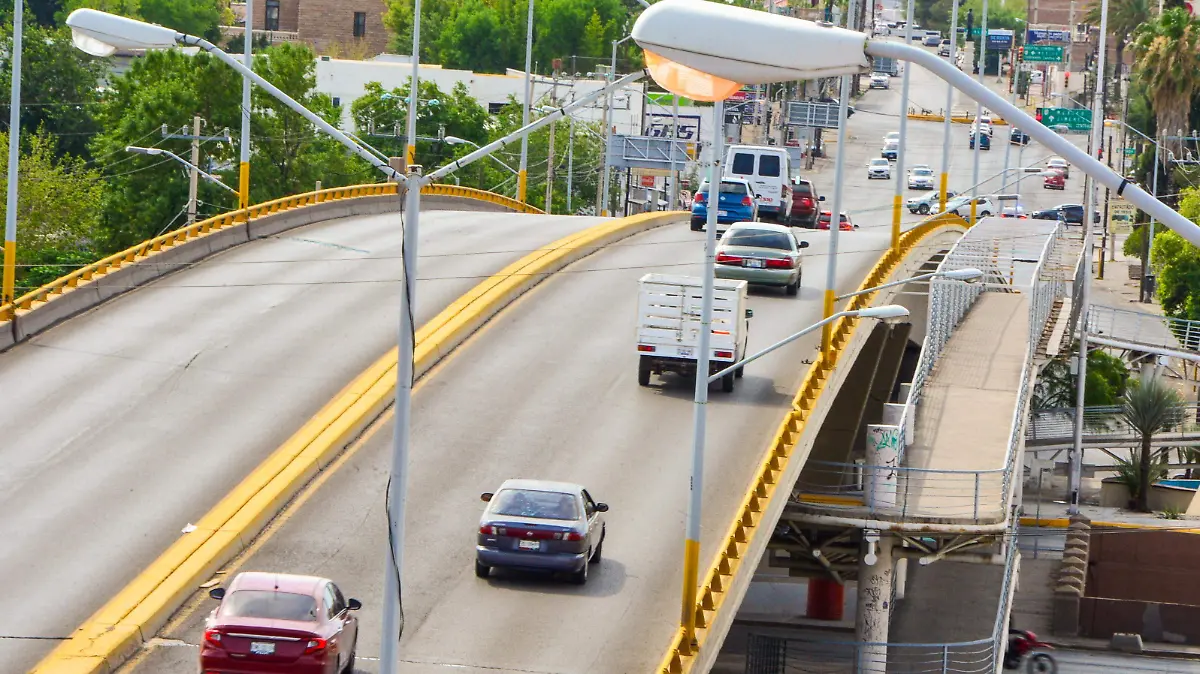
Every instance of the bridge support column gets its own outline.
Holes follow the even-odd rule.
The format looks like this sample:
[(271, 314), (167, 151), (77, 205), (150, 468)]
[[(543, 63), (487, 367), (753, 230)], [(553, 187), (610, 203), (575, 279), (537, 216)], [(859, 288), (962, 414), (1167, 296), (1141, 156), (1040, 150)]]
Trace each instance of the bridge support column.
[(892, 554), (893, 540), (889, 533), (876, 530), (865, 530), (863, 538), (863, 549), (859, 564), (857, 613), (856, 618), (856, 641), (863, 643), (857, 655), (856, 670), (857, 674), (882, 674), (886, 671), (888, 634), (894, 583), (895, 562)]

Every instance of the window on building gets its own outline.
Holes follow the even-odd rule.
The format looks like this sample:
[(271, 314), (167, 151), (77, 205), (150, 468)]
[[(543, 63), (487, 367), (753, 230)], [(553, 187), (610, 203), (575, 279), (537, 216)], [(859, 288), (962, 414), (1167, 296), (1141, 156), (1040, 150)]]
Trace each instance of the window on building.
[(353, 33), (354, 37), (359, 38), (365, 37), (366, 27), (366, 12), (354, 12)]
[(280, 6), (279, 0), (267, 0), (265, 14), (265, 30), (272, 31), (276, 31), (280, 30), (279, 26)]

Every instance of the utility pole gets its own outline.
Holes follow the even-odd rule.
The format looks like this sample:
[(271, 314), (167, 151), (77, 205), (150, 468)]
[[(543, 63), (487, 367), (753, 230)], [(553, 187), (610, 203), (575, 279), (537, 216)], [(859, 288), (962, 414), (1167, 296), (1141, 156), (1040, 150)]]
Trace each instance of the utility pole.
[(568, 117), (569, 123), (568, 148), (567, 179), (567, 185), (566, 202), (567, 214), (571, 215), (575, 214), (572, 208), (573, 176), (573, 141), (575, 126), (575, 117), (572, 115)]
[(201, 133), (204, 122), (199, 115), (194, 115), (192, 127), (190, 133), (186, 126), (181, 128), (179, 133), (170, 133), (165, 123), (161, 129), (162, 138), (170, 140), (191, 140), (191, 162), (192, 166), (189, 170), (189, 197), (187, 209), (187, 224), (192, 224), (196, 221), (198, 206), (198, 168), (200, 164), (200, 143), (212, 141), (230, 143), (231, 139), (228, 128), (222, 131), (222, 135), (214, 136), (203, 136)]
[[(549, 126), (549, 138), (548, 143), (546, 188), (544, 209), (547, 214), (551, 214), (553, 206), (552, 200), (555, 176), (554, 165), (554, 158), (556, 127), (556, 122), (552, 121)], [(554, 59), (552, 63), (553, 73), (553, 80), (550, 103), (551, 107), (557, 106), (557, 87), (561, 64), (561, 59)]]
[[(1109, 212), (1111, 196), (1111, 190), (1105, 189), (1105, 202), (1103, 220), (1103, 228), (1102, 243), (1099, 258), (1099, 271), (1098, 278), (1103, 281), (1105, 270), (1105, 252), (1108, 246), (1109, 236)], [(1107, 164), (1110, 169), (1112, 168), (1112, 133), (1107, 133)], [(1091, 216), (1085, 213), (1085, 219)]]

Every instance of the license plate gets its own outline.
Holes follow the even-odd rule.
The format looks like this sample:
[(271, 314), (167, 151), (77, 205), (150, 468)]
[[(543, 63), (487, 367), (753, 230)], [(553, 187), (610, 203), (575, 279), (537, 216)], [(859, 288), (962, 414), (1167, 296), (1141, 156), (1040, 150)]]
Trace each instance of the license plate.
[(523, 550), (536, 551), (540, 550), (541, 545), (540, 541), (532, 540), (520, 540), (518, 544), (519, 549)]
[(718, 210), (718, 215), (721, 216), (727, 216), (728, 214), (728, 212), (724, 210)]
[(760, 200), (764, 203), (773, 203), (773, 199), (770, 197), (761, 197)]
[(747, 258), (743, 259), (743, 263), (744, 267), (753, 268), (765, 268), (765, 261), (758, 259)]
[(275, 643), (271, 642), (251, 642), (250, 647), (250, 653), (257, 655), (273, 655), (275, 652)]
[(694, 354), (694, 350), (689, 347), (680, 347), (678, 350), (678, 355), (682, 357), (692, 357)]

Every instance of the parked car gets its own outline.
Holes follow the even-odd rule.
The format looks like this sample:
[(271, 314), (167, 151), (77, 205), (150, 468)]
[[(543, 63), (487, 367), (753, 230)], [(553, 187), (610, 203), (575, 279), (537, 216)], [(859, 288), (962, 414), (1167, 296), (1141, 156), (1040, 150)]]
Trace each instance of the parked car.
[(888, 159), (880, 158), (875, 158), (870, 160), (867, 166), (867, 175), (868, 179), (889, 179), (891, 176), (891, 164)]
[(886, 159), (894, 160), (897, 159), (899, 142), (897, 141), (890, 140), (886, 141), (881, 151), (881, 156)]
[(609, 510), (606, 504), (596, 502), (584, 488), (577, 484), (539, 480), (512, 479), (504, 481), (496, 493), (483, 493), (480, 499), (488, 504), (480, 518), (476, 549), (475, 574), (486, 579), (493, 568), (501, 567), (567, 573), (575, 584), (586, 584), (590, 564), (601, 562), (605, 531), (604, 513)]
[[(922, 215), (929, 214), (932, 210), (936, 210), (940, 202), (940, 193), (935, 192), (917, 197), (910, 198), (906, 200), (906, 206), (911, 213), (922, 214)], [(957, 195), (953, 190), (947, 190), (947, 201), (951, 200)]]
[(734, 225), (723, 235), (716, 248), (716, 277), (721, 279), (742, 280), (750, 284), (782, 287), (789, 296), (797, 295), (802, 276), (801, 249), (809, 247), (808, 241), (798, 241), (789, 227), (760, 223)]
[(817, 204), (824, 200), (824, 196), (819, 196), (814, 184), (810, 180), (800, 179), (794, 179), (792, 189), (792, 195), (793, 203), (790, 224), (811, 228), (815, 228), (817, 217)]
[[(737, 222), (757, 220), (757, 204), (750, 184), (747, 180), (732, 178), (723, 178), (720, 182), (717, 224), (727, 224)], [(693, 198), (691, 216), (691, 230), (700, 232), (707, 221), (710, 198), (708, 181), (704, 180)]]
[[(854, 224), (848, 214), (842, 211), (839, 221), (839, 227), (840, 231), (850, 231), (857, 230), (858, 226)], [(821, 211), (818, 221), (818, 229), (829, 230), (832, 217), (830, 211)]]
[(934, 172), (928, 168), (918, 168), (914, 167), (909, 173), (907, 182), (910, 189), (934, 190), (935, 185), (935, 179)]
[[(989, 135), (983, 134), (979, 134), (980, 142), (980, 149), (990, 151), (990, 139)], [(975, 149), (976, 135), (973, 131), (970, 136), (969, 149)]]
[(869, 86), (870, 89), (890, 89), (890, 77), (885, 73), (873, 73), (871, 76)]
[(1028, 145), (1031, 141), (1030, 135), (1015, 127), (1011, 129), (1009, 136), (1009, 142), (1012, 144), (1024, 146)]
[(243, 572), (236, 575), (228, 586), (209, 589), (209, 596), (221, 602), (207, 618), (200, 651), (200, 671), (205, 672), (237, 672), (241, 674), (265, 674), (284, 671), (302, 674), (339, 674), (353, 672), (359, 625), (354, 613), (363, 605), (356, 599), (345, 599), (340, 589), (330, 580), (318, 577), (259, 572)]
[(949, 38), (941, 40), (938, 51), (939, 56), (949, 57), (951, 50), (951, 42)]
[(1061, 171), (1051, 171), (1045, 176), (1043, 185), (1045, 189), (1050, 189), (1065, 190), (1065, 179)]
[(1069, 179), (1069, 165), (1066, 160), (1058, 156), (1052, 156), (1047, 162), (1048, 168), (1062, 171), (1064, 179)]

